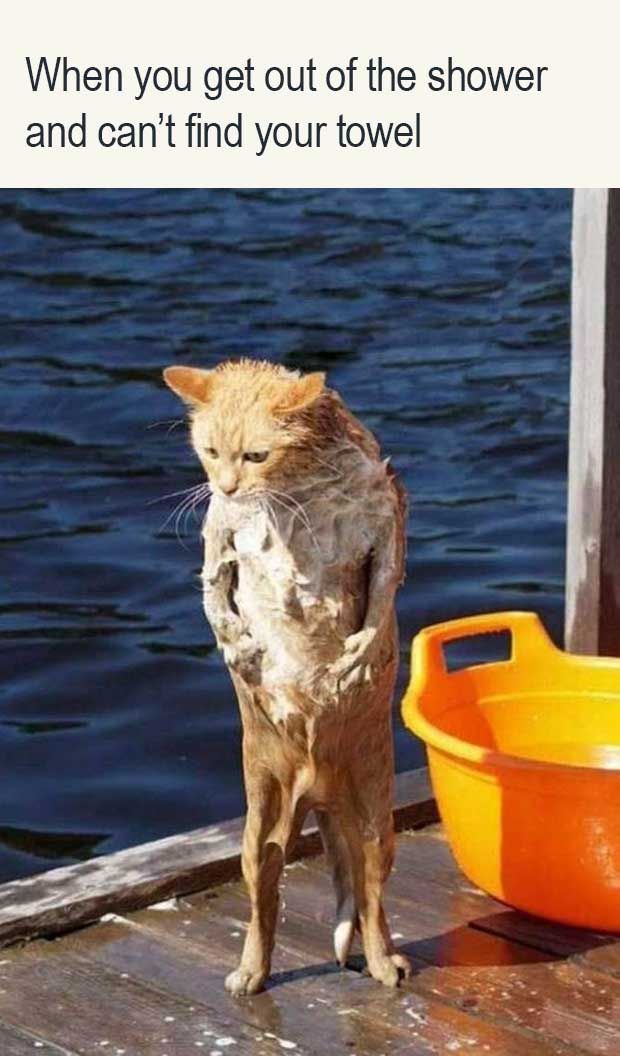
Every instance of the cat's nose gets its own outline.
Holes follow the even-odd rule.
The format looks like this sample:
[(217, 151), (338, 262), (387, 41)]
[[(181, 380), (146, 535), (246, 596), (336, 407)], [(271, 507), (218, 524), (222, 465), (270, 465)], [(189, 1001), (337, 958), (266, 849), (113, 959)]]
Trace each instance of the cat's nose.
[(233, 495), (238, 489), (238, 482), (231, 480), (228, 480), (220, 482), (220, 487), (222, 492), (227, 495)]

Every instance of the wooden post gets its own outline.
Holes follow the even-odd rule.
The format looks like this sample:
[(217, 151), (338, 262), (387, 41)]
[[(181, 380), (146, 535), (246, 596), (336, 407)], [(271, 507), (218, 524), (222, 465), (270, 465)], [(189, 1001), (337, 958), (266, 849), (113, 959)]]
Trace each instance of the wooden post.
[(575, 191), (573, 225), (572, 348), (566, 598), (566, 648), (577, 653), (620, 656), (620, 189), (589, 189)]

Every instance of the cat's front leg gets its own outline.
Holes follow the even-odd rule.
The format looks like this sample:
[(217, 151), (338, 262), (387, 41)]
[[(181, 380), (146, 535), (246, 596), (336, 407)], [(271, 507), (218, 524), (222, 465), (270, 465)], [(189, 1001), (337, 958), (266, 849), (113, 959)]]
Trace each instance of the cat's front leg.
[[(251, 916), (239, 966), (226, 977), (225, 988), (235, 996), (251, 995), (261, 990), (269, 974), (274, 943), (279, 899), (279, 881), (285, 861), (301, 831), (306, 810), (293, 802), (288, 789), (280, 784), (263, 765), (257, 766), (261, 746), (256, 743), (256, 731), (244, 721), (243, 760), (248, 807), (242, 845), (242, 871), (250, 898)], [(253, 707), (252, 697), (246, 686), (235, 681), (241, 704), (245, 700), (249, 707)]]
[(284, 862), (284, 856), (281, 846), (266, 843), (265, 836), (266, 822), (277, 810), (275, 788), (245, 789), (248, 796), (248, 808), (242, 846), (242, 871), (250, 898), (251, 916), (240, 962), (237, 968), (228, 974), (225, 981), (226, 989), (235, 996), (251, 995), (260, 991), (269, 975), (274, 942), (279, 896), (279, 881)]
[(263, 652), (254, 639), (246, 622), (239, 613), (235, 599), (235, 588), (238, 572), (238, 560), (232, 531), (214, 518), (207, 521), (204, 535), (205, 549), (202, 573), (204, 611), (215, 635), (218, 646), (222, 651), (228, 667), (238, 672), (250, 683), (257, 682)]
[(371, 663), (376, 651), (377, 643), (377, 629), (370, 627), (363, 627), (360, 631), (348, 636), (345, 640), (342, 655), (335, 664), (333, 668), (333, 676), (340, 691), (348, 690), (351, 686), (371, 681), (372, 676)]
[(353, 686), (372, 681), (373, 675), (372, 665), (383, 643), (385, 630), (392, 617), (396, 591), (402, 575), (402, 547), (399, 543), (396, 521), (387, 521), (376, 538), (369, 556), (369, 579), (367, 604), (362, 627), (345, 639), (341, 656), (332, 667), (332, 676), (339, 692), (345, 691)]
[(260, 675), (264, 651), (252, 635), (246, 623), (231, 604), (231, 590), (234, 579), (233, 570), (227, 565), (215, 578), (207, 576), (203, 573), (203, 601), (205, 613), (214, 632), (219, 649), (223, 652), (224, 658), (228, 667), (239, 674), (250, 684), (257, 684), (260, 680)]
[(231, 592), (234, 576), (234, 566), (229, 563), (220, 563), (214, 568), (205, 562), (202, 572), (203, 594), (203, 606), (206, 617), (213, 630), (219, 647), (223, 649), (229, 644), (238, 640), (244, 632), (244, 624), (240, 617), (231, 604)]
[(230, 602), (230, 589), (232, 578), (228, 581), (227, 577), (219, 576), (216, 582), (206, 580), (203, 575), (203, 601), (205, 613), (214, 632), (219, 649), (223, 652), (225, 662), (230, 669), (238, 673), (250, 684), (255, 684), (260, 681), (261, 664), (264, 651), (253, 638), (244, 620), (232, 608)]
[(237, 556), (235, 552), (233, 535), (231, 531), (218, 523), (217, 518), (210, 512), (204, 530), (204, 560), (201, 575), (203, 591), (203, 606), (205, 614), (215, 634), (220, 647), (241, 632), (239, 615), (233, 603), (233, 588), (237, 567)]

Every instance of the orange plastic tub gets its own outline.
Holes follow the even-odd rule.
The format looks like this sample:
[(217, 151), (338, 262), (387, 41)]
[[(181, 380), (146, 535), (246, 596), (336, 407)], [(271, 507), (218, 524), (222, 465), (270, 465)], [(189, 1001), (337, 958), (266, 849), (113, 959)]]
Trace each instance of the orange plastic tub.
[[(403, 702), (404, 723), (426, 743), (433, 786), (445, 830), (458, 864), (471, 881), (492, 895), (515, 908), (559, 922), (593, 929), (620, 932), (620, 660), (574, 656), (555, 648), (534, 613), (510, 612), (452, 621), (425, 629), (413, 640), (411, 681)], [(511, 632), (511, 655), (508, 660), (472, 666), (448, 674), (442, 647), (448, 640), (501, 631)]]

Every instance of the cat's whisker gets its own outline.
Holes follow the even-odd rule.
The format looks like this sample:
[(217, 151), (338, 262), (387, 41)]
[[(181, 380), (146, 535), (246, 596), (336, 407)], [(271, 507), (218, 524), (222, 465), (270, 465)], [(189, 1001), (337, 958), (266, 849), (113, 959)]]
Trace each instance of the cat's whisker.
[(269, 487), (267, 490), (269, 494), (277, 496), (291, 503), (295, 506), (299, 508), (303, 511), (303, 505), (296, 500), (293, 495), (289, 492), (284, 492), (279, 490), (272, 487)]
[(161, 530), (166, 527), (170, 520), (176, 515), (179, 510), (183, 509), (186, 504), (192, 502), (195, 495), (205, 485), (201, 485), (189, 490), (189, 494), (185, 494), (183, 498), (179, 501), (168, 515), (160, 529)]
[(149, 424), (146, 428), (149, 430), (158, 427), (168, 425), (167, 436), (175, 428), (179, 425), (185, 424), (183, 419), (175, 419), (173, 420), (165, 420)]
[(187, 520), (189, 517), (193, 517), (195, 522), (202, 524), (204, 521), (204, 515), (206, 515), (206, 507), (203, 515), (200, 519), (198, 512), (198, 508), (204, 501), (208, 506), (211, 496), (211, 489), (208, 488), (194, 498), (189, 511), (186, 517), (185, 530), (187, 530)]
[(194, 485), (189, 488), (178, 491), (150, 500), (146, 505), (152, 505), (166, 500), (172, 498), (188, 494), (191, 492), (197, 491), (205, 487), (205, 482), (195, 485)]
[(159, 532), (163, 532), (170, 527), (174, 530), (175, 534), (178, 534), (178, 520), (186, 506), (186, 504), (189, 500), (184, 499), (172, 509), (160, 527)]
[(175, 529), (177, 537), (180, 541), (181, 537), (187, 534), (187, 520), (190, 512), (193, 507), (194, 497), (191, 498), (178, 513), (175, 524)]
[(276, 503), (290, 514), (295, 514), (295, 511), (276, 496), (277, 495), (270, 491), (264, 493), (264, 499), (271, 513), (274, 514), (274, 510), (273, 503)]
[(187, 523), (188, 519), (194, 512), (198, 504), (210, 497), (210, 488), (206, 483), (198, 490), (196, 494), (188, 497), (181, 505), (175, 523), (176, 534), (180, 542), (180, 532), (184, 534), (187, 533)]
[(277, 492), (272, 489), (270, 489), (268, 493), (270, 498), (274, 500), (279, 505), (293, 515), (294, 519), (299, 518), (304, 527), (309, 528), (309, 523), (306, 517), (303, 516), (303, 510), (301, 514), (298, 509), (287, 501), (287, 497), (282, 493)]
[(158, 530), (158, 535), (164, 532), (170, 522), (175, 518), (174, 527), (176, 537), (183, 547), (187, 549), (179, 536), (178, 525), (178, 519), (186, 505), (191, 499), (191, 497), (182, 499), (180, 503), (170, 512), (163, 523)]
[(309, 532), (312, 531), (310, 520), (304, 506), (289, 493), (280, 492), (273, 489), (269, 489), (271, 494), (276, 495), (280, 498), (291, 503), (296, 510), (298, 510), (301, 517)]
[[(292, 500), (293, 504), (290, 508), (294, 512), (311, 536), (315, 539), (314, 534), (310, 520), (304, 508), (298, 503)], [(284, 501), (286, 504), (286, 499), (280, 497), (280, 501)]]
[(211, 496), (211, 489), (209, 483), (203, 483), (178, 493), (184, 496), (169, 514), (161, 526), (158, 532), (162, 532), (174, 518), (175, 520), (175, 533), (180, 542), (179, 531), (179, 523), (180, 519), (187, 510), (192, 508), (194, 504)]
[(182, 537), (187, 533), (186, 520), (187, 515), (190, 508), (190, 504), (186, 504), (181, 511), (179, 511), (175, 520), (175, 532), (177, 539), (181, 544), (182, 541)]
[[(170, 511), (160, 526), (157, 533), (158, 534), (164, 531), (175, 516), (179, 508), (180, 504), (178, 504)], [(186, 500), (182, 500), (183, 503)]]
[[(275, 509), (273, 504), (275, 504), (287, 512), (292, 517), (292, 521), (295, 522), (298, 518), (298, 513), (275, 495), (271, 494), (268, 500), (269, 506), (269, 510), (273, 523), (277, 528), (278, 522), (277, 510)], [(306, 528), (305, 524), (301, 522), (303, 527)]]
[(191, 505), (192, 499), (184, 501), (183, 505), (178, 510), (175, 520), (175, 526), (174, 524), (176, 538), (181, 545), (184, 546), (182, 539), (182, 533), (185, 533), (186, 529), (183, 525), (183, 521)]
[[(295, 519), (299, 518), (303, 527), (305, 527), (309, 535), (314, 546), (319, 554), (321, 549), (307, 514), (302, 505), (291, 496), (285, 493), (278, 492), (273, 489), (269, 489), (266, 494), (289, 513)], [(289, 500), (295, 505), (291, 506), (285, 500)]]

